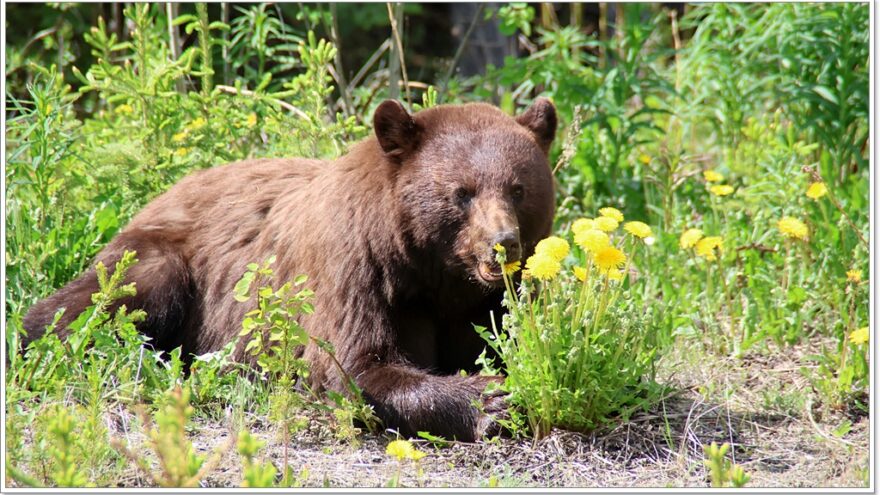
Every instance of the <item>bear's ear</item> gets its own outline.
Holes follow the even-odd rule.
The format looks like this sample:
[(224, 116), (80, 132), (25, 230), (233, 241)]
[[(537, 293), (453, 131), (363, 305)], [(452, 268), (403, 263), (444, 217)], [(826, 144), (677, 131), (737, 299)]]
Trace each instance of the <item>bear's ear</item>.
[(392, 100), (387, 100), (379, 105), (374, 114), (374, 130), (379, 143), (385, 154), (390, 157), (399, 158), (412, 151), (418, 146), (419, 138), (419, 128), (414, 119), (398, 101)]
[(517, 122), (531, 131), (535, 136), (544, 153), (548, 153), (550, 146), (554, 140), (557, 126), (557, 117), (555, 108), (552, 102), (548, 98), (541, 97), (536, 99), (530, 107), (522, 114), (515, 118)]

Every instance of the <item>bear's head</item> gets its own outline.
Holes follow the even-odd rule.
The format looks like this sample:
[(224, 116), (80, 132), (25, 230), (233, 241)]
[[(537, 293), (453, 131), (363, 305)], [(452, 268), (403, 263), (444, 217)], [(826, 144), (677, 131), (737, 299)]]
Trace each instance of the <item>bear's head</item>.
[(539, 97), (530, 108), (515, 118), (488, 104), (444, 105), (424, 110), (411, 115), (397, 101), (385, 101), (376, 110), (374, 120), (376, 137), (391, 169), (400, 216), (407, 233), (415, 244), (434, 258), (446, 273), (453, 273), (485, 287), (496, 287), (502, 284), (501, 268), (495, 261), (494, 245), (500, 244), (506, 248), (508, 261), (523, 260), (532, 253), (538, 241), (548, 235), (552, 226), (554, 203), (553, 181), (547, 155), (555, 134), (557, 123), (555, 108), (549, 100)]

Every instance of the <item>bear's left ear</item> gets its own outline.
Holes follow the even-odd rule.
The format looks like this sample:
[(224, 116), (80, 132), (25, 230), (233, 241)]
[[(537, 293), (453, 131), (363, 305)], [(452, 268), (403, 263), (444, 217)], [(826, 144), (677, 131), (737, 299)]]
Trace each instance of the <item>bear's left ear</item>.
[(524, 113), (515, 118), (517, 122), (531, 131), (535, 136), (538, 143), (544, 152), (548, 154), (550, 146), (554, 140), (557, 126), (557, 117), (555, 108), (552, 102), (548, 99), (543, 97), (538, 97), (533, 103)]
[(398, 159), (417, 148), (419, 141), (419, 127), (413, 118), (397, 100), (387, 100), (379, 105), (374, 114), (374, 130), (380, 146), (385, 153), (390, 157)]

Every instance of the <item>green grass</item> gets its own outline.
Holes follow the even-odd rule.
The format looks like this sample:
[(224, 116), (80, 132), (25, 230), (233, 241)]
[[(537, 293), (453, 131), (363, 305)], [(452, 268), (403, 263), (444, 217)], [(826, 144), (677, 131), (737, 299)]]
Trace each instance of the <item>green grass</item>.
[[(496, 13), (507, 31), (528, 32), (537, 49), (470, 79), (452, 78), (444, 95), (429, 88), (421, 94), (422, 106), (499, 98), (505, 111), (521, 107), (538, 95), (551, 96), (563, 121), (551, 157), (559, 192), (555, 234), (578, 246), (574, 223), (608, 205), (651, 227), (653, 242), (630, 251), (630, 236), (618, 230), (611, 237), (627, 256), (626, 273), (621, 281), (582, 283), (570, 272), (595, 256), (578, 247), (561, 259), (561, 275), (527, 282), (534, 294), (509, 288), (508, 305), (518, 309), (498, 324), (494, 341), (510, 372), (505, 388), (517, 405), (510, 427), (537, 440), (562, 427), (611, 437), (637, 413), (656, 412), (670, 450), (689, 452), (685, 434), (677, 439), (660, 390), (681, 383), (655, 372), (678, 349), (691, 349), (708, 362), (680, 361), (683, 375), (713, 371), (699, 390), (705, 400), (744, 397), (763, 412), (814, 421), (813, 413), (836, 424), (816, 435), (832, 443), (867, 414), (869, 363), (863, 329), (868, 327), (868, 6), (857, 4), (691, 5), (680, 20), (658, 5), (625, 5), (618, 35), (603, 39), (572, 25), (542, 24), (529, 5), (515, 4)], [(368, 133), (371, 111), (388, 94), (386, 67), (374, 66), (359, 87), (339, 89), (336, 48), (312, 30), (330, 21), (306, 8), (303, 19), (288, 27), (264, 4), (236, 13), (227, 26), (200, 9), (171, 20), (163, 6), (142, 4), (124, 9), (131, 31), (123, 42), (100, 20), (82, 40), (15, 47), (15, 76), (6, 93), (6, 344), (17, 349), (26, 309), (84, 271), (94, 256), (146, 203), (192, 171), (247, 157), (280, 156), (334, 157)], [(132, 254), (102, 284), (94, 305), (76, 321), (76, 337), (63, 343), (52, 333), (33, 344), (27, 355), (9, 354), (6, 387), (7, 481), (22, 486), (112, 486), (138, 466), (131, 484), (190, 485), (211, 476), (213, 449), (192, 451), (196, 425), (222, 420), (236, 432), (222, 453), (238, 450), (242, 466), (235, 484), (276, 485), (316, 484), (305, 466), (266, 464), (261, 452), (282, 447), (272, 436), (263, 445), (251, 435), (271, 416), (293, 440), (315, 422), (352, 448), (368, 436), (354, 426), (370, 414), (358, 397), (297, 395), (251, 378), (260, 372), (229, 362), (232, 347), (196, 359), (190, 374), (185, 374), (179, 350), (162, 360), (134, 329), (140, 311), (105, 311), (112, 301), (138, 288), (125, 286), (119, 275), (136, 260)], [(793, 361), (801, 378), (756, 389), (733, 390), (724, 380), (796, 349), (810, 350)], [(734, 483), (727, 459), (744, 454), (736, 444), (709, 454), (715, 484)], [(124, 448), (107, 417), (131, 418), (124, 431), (149, 437), (152, 448)], [(93, 55), (85, 67), (55, 66), (72, 43)], [(303, 363), (269, 358), (262, 361), (292, 382)], [(171, 47), (168, 23), (194, 35), (187, 49)], [(520, 476), (499, 469), (480, 478), (488, 485), (519, 482)], [(807, 227), (805, 237), (779, 227), (782, 217), (795, 217)], [(692, 228), (719, 245), (683, 243), (682, 234)], [(680, 481), (706, 471), (701, 460), (680, 466)], [(171, 473), (160, 466), (160, 459), (178, 459), (184, 471)], [(805, 194), (818, 181), (828, 192), (814, 199)], [(304, 306), (281, 315), (289, 324)]]

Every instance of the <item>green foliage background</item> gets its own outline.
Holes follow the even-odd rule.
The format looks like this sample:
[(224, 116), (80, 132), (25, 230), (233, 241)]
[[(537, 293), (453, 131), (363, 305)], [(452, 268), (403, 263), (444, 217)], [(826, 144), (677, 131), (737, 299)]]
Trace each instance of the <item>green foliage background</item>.
[[(626, 284), (630, 308), (650, 324), (652, 346), (695, 345), (738, 357), (810, 341), (820, 344), (808, 377), (817, 397), (825, 406), (865, 411), (868, 385), (867, 346), (848, 339), (854, 331), (868, 325), (869, 164), (868, 159), (868, 4), (688, 4), (683, 15), (655, 4), (625, 4), (602, 34), (580, 25), (571, 6), (556, 6), (558, 16), (539, 15), (526, 3), (487, 13), (499, 21), (503, 32), (525, 38), (523, 53), (474, 77), (443, 80), (457, 45), (439, 40), (435, 7), (409, 3), (401, 10), (408, 24), (402, 42), (414, 103), (490, 101), (513, 113), (539, 95), (553, 98), (561, 117), (560, 132), (551, 154), (558, 185), (557, 229), (565, 233), (573, 220), (610, 205), (652, 226), (657, 242), (638, 259)], [(390, 94), (392, 48), (365, 66), (390, 34), (386, 5), (259, 4), (232, 8), (225, 23), (219, 5), (181, 5), (173, 16), (163, 4), (61, 4), (7, 6), (6, 127), (6, 347), (16, 349), (26, 308), (76, 276), (141, 207), (189, 172), (248, 157), (281, 156), (335, 157), (368, 133), (373, 108)], [(112, 404), (156, 401), (183, 379), (179, 357), (143, 359), (143, 343), (133, 329), (138, 312), (109, 315), (100, 305), (119, 296), (120, 281), (107, 280), (90, 318), (79, 321), (98, 351), (87, 359), (80, 348), (48, 339), (40, 343), (40, 362), (10, 356), (6, 393), (8, 447), (23, 437), (26, 424), (46, 424), (33, 440), (45, 448), (7, 450), (19, 483), (108, 484), (125, 462), (116, 449), (87, 449), (106, 438), (99, 415)], [(211, 414), (232, 403), (238, 411), (267, 405), (259, 384), (223, 375), (229, 350), (196, 361), (205, 370), (186, 379), (199, 414)], [(679, 235), (690, 227), (725, 239), (719, 260), (711, 264), (679, 246)], [(807, 242), (787, 240), (775, 225), (785, 215), (803, 219), (810, 231)], [(702, 171), (716, 170), (736, 192), (722, 197), (709, 193)], [(74, 397), (73, 417), (85, 426), (77, 438), (52, 404), (69, 404)], [(807, 186), (819, 179), (830, 193), (817, 201), (804, 196)], [(41, 480), (26, 467), (48, 462), (59, 469)], [(80, 449), (84, 462), (71, 469), (71, 449)], [(58, 364), (76, 358), (76, 367), (61, 374)], [(846, 279), (851, 270), (862, 272), (861, 283)], [(349, 69), (339, 72), (341, 44)], [(37, 18), (37, 32), (21, 29)]]

